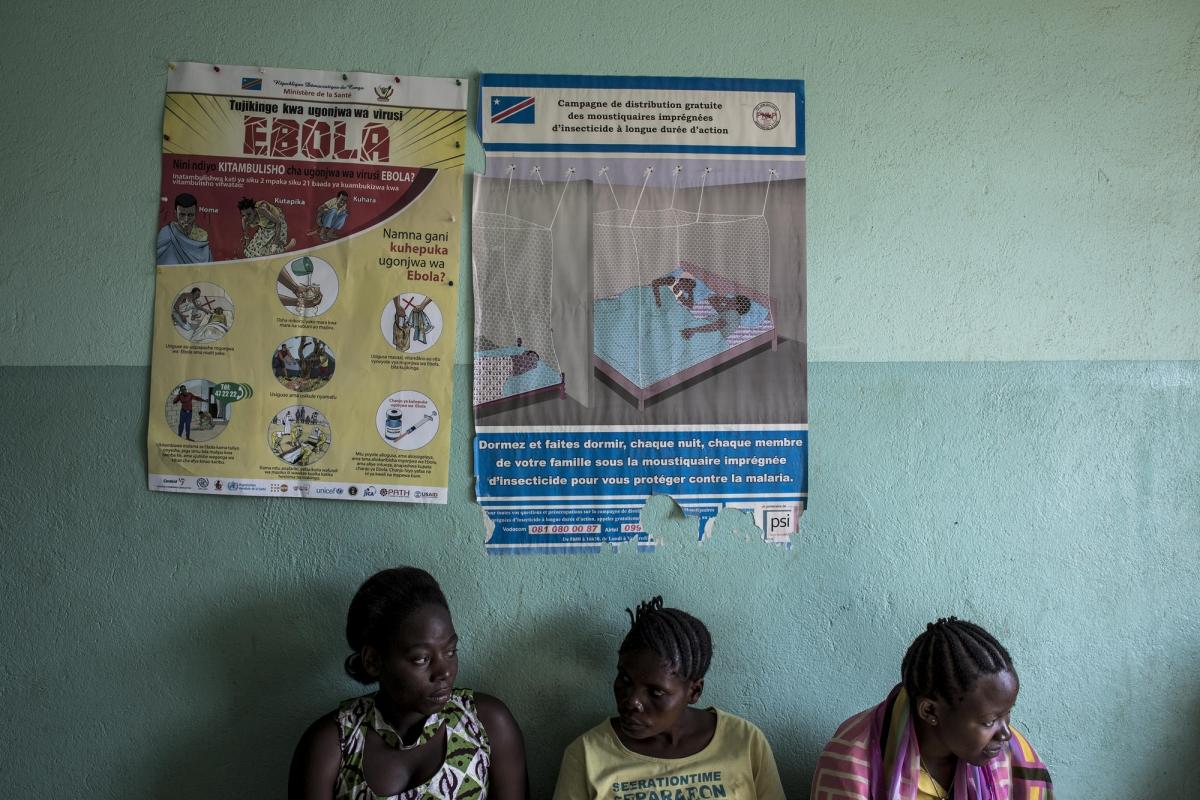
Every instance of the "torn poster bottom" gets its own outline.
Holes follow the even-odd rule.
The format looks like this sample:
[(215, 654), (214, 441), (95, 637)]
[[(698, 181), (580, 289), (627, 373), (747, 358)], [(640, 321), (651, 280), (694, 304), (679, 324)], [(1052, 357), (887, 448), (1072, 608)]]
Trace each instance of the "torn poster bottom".
[(541, 427), (477, 426), (475, 441), (476, 494), (487, 519), (487, 550), (494, 554), (538, 552), (543, 553), (595, 552), (635, 538), (640, 549), (654, 548), (653, 536), (640, 525), (640, 511), (650, 494), (670, 495), (688, 515), (699, 517), (701, 536), (709, 520), (724, 506), (748, 510), (768, 541), (789, 542), (807, 502), (807, 424), (800, 424), (737, 425), (553, 426)]

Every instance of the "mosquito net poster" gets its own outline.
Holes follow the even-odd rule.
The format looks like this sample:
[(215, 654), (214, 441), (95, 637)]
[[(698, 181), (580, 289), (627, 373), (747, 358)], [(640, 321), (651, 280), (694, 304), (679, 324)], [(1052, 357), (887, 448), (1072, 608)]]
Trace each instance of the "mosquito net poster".
[(723, 505), (747, 510), (768, 540), (788, 543), (807, 501), (804, 94), (802, 81), (486, 74), (481, 77), (480, 128), (487, 170), (474, 180), (472, 253), (475, 299), (474, 384), (476, 494), (487, 520), (487, 548), (492, 553), (593, 551), (628, 541), (649, 549), (655, 541), (640, 525), (640, 512), (649, 494), (666, 493), (699, 522), (700, 536)]
[(165, 104), (148, 445), (149, 487), (156, 490), (368, 501), (446, 502), (461, 200), (466, 120), (463, 80), (180, 63), (170, 66)]

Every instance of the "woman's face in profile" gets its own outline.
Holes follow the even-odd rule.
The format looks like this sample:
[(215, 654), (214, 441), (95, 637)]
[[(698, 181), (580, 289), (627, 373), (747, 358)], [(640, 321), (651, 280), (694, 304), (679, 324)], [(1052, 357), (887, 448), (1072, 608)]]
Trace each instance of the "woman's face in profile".
[(639, 740), (649, 739), (673, 729), (688, 706), (698, 698), (700, 693), (699, 682), (683, 678), (657, 654), (647, 650), (638, 650), (619, 655), (617, 675), (613, 685), (617, 709), (617, 728), (630, 739)]
[(977, 765), (982, 765), (1001, 754), (1010, 739), (1009, 716), (1020, 688), (1017, 676), (1008, 670), (997, 673), (981, 676), (959, 703), (953, 706), (943, 705), (938, 717), (938, 724), (935, 729), (944, 745), (961, 760)]
[(457, 649), (458, 638), (448, 610), (438, 605), (426, 605), (407, 615), (397, 628), (395, 636), (386, 651), (381, 653), (369, 647), (363, 658), (368, 671), (379, 680), (381, 690), (400, 708), (431, 715), (439, 710), (449, 701), (458, 671)]

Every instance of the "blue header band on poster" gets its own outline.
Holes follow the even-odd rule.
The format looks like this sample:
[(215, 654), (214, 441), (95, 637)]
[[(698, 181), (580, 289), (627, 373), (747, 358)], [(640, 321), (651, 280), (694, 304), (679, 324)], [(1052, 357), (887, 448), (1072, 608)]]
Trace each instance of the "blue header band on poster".
[[(488, 73), (480, 76), (480, 99), (476, 112), (477, 128), (485, 151), (502, 152), (646, 153), (750, 155), (778, 155), (801, 156), (806, 155), (804, 81), (785, 79), (752, 79), (640, 76), (594, 76)], [(487, 87), (518, 88), (593, 89), (693, 90), (736, 92), (759, 92), (792, 93), (796, 98), (795, 111), (796, 145), (792, 147), (754, 147), (690, 145), (623, 145), (524, 143), (491, 143), (482, 140), (483, 126), (484, 92)]]

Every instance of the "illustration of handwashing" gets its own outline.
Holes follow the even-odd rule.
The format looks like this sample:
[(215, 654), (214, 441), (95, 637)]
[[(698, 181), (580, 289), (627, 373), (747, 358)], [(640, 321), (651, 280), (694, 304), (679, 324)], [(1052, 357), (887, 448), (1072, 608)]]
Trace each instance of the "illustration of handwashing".
[(281, 304), (294, 314), (306, 317), (319, 316), (331, 306), (336, 298), (338, 287), (337, 275), (331, 266), (321, 258), (304, 256), (293, 260), (283, 267), (278, 274), (276, 291)]

